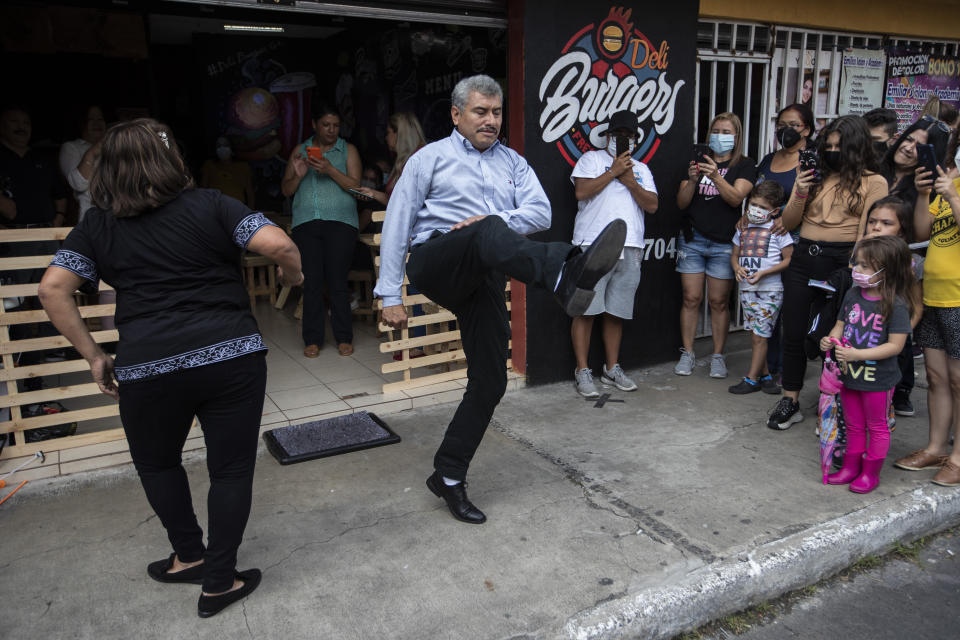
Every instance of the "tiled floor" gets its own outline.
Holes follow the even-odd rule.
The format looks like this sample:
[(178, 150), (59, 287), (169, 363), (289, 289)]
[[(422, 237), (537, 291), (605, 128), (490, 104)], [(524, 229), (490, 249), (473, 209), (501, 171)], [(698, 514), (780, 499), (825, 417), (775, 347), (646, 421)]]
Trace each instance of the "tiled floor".
[[(381, 338), (376, 337), (376, 327), (354, 320), (354, 354), (346, 358), (338, 354), (328, 325), (326, 334), (328, 342), (323, 347), (318, 358), (307, 358), (302, 355), (303, 346), (299, 321), (292, 317), (293, 304), (288, 304), (286, 310), (278, 311), (265, 302), (260, 302), (255, 312), (262, 334), (270, 349), (268, 356), (268, 379), (262, 425), (271, 428), (363, 410), (386, 414), (416, 407), (458, 401), (462, 396), (466, 380), (447, 381), (387, 394), (382, 393), (382, 384), (402, 380), (401, 373), (381, 374), (381, 364), (392, 361), (392, 354), (379, 352)], [(507, 391), (523, 386), (523, 378), (511, 376)]]

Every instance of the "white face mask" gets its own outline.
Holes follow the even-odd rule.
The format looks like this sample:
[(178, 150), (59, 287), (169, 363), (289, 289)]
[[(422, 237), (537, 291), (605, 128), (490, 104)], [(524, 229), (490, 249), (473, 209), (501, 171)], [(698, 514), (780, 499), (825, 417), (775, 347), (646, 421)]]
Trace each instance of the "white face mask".
[[(616, 137), (608, 137), (608, 142), (606, 150), (612, 157), (617, 157), (616, 148)], [(632, 156), (636, 148), (636, 143), (634, 139), (628, 137), (628, 150)]]
[(753, 224), (763, 224), (769, 221), (772, 214), (772, 210), (767, 210), (757, 205), (749, 204), (747, 210), (747, 217), (749, 222)]
[(217, 157), (221, 160), (229, 160), (232, 156), (232, 151), (230, 147), (217, 147), (216, 152)]
[(959, 146), (954, 159), (955, 161), (955, 166), (960, 169), (960, 148)]

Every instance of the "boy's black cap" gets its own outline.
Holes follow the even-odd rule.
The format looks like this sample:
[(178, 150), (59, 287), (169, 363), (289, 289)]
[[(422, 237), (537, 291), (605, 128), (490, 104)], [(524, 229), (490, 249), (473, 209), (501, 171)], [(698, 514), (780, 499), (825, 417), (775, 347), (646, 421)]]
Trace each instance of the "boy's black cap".
[(635, 134), (638, 132), (639, 124), (637, 116), (634, 112), (627, 110), (622, 110), (613, 114), (609, 120), (608, 131), (620, 129), (627, 129)]

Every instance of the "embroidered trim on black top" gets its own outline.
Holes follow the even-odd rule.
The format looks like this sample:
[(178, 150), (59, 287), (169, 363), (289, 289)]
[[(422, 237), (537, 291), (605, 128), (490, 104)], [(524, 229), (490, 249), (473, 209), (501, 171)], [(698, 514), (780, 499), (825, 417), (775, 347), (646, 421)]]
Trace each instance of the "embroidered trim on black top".
[(119, 382), (138, 380), (173, 372), (180, 369), (193, 368), (239, 357), (250, 353), (267, 349), (260, 334), (254, 334), (249, 336), (233, 339), (192, 351), (147, 363), (115, 368), (114, 375)]
[(246, 249), (247, 245), (254, 234), (261, 228), (265, 226), (278, 226), (266, 218), (262, 212), (255, 212), (245, 217), (237, 226), (233, 234), (233, 240), (236, 245), (242, 249)]
[(95, 263), (87, 257), (75, 252), (65, 249), (61, 249), (56, 252), (50, 264), (50, 265), (60, 267), (72, 272), (79, 276), (96, 284), (100, 280)]

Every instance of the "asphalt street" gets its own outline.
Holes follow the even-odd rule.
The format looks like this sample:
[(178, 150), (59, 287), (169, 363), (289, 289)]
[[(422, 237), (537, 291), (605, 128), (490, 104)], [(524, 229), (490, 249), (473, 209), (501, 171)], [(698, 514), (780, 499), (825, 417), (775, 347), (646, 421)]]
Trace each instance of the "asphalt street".
[[(888, 555), (879, 567), (853, 574), (837, 576), (807, 590), (805, 595), (726, 619), (718, 624), (721, 628), (701, 636), (704, 640), (725, 639), (736, 636), (739, 640), (761, 640), (861, 638), (875, 640), (931, 639), (958, 638), (956, 605), (960, 600), (960, 529), (936, 537), (915, 554)], [(758, 625), (750, 621), (761, 613), (774, 617), (769, 623)], [(752, 628), (740, 635), (733, 634), (730, 629), (747, 623)], [(696, 638), (698, 634), (688, 634), (686, 638)]]

